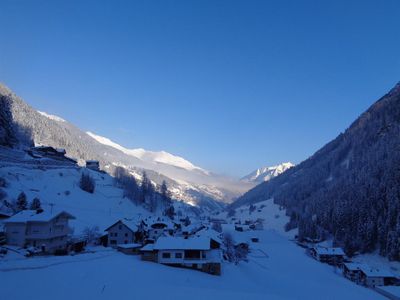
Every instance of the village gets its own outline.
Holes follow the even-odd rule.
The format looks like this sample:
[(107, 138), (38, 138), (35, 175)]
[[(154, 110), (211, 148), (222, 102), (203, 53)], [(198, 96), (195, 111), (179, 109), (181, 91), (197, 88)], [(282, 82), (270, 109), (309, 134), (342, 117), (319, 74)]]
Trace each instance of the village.
[[(168, 267), (186, 269), (191, 272), (200, 272), (220, 277), (229, 276), (230, 265), (243, 266), (252, 261), (263, 268), (267, 268), (270, 255), (267, 239), (269, 231), (282, 233), (286, 218), (284, 211), (274, 208), (271, 200), (262, 203), (238, 209), (234, 212), (224, 211), (202, 216), (176, 216), (172, 218), (161, 214), (133, 215), (116, 219), (100, 227), (97, 226), (76, 232), (72, 229), (71, 222), (82, 221), (66, 209), (55, 207), (22, 210), (14, 214), (2, 212), (0, 216), (0, 268), (6, 266), (9, 257), (23, 257), (27, 260), (41, 259), (50, 261), (52, 257), (83, 257), (91, 253), (102, 253), (106, 250), (121, 255), (137, 257), (143, 263), (161, 264)], [(349, 280), (355, 284), (373, 290), (390, 299), (397, 299), (400, 281), (399, 276), (387, 269), (371, 267), (367, 264), (355, 262), (346, 256), (342, 249), (320, 244), (314, 241), (296, 244), (304, 249), (304, 259), (313, 259), (321, 263), (330, 265), (336, 270), (335, 275)], [(66, 156), (66, 150), (40, 146), (32, 149), (27, 153), (35, 160), (48, 159), (75, 167), (76, 161)], [(99, 161), (89, 159), (84, 167), (92, 172), (102, 174)], [(292, 233), (292, 240), (297, 241)]]

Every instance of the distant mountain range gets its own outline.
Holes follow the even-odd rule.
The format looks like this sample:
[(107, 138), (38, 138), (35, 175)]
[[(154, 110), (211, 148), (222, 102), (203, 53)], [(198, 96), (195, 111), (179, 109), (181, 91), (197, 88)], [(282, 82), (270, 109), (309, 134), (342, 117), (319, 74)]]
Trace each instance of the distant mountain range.
[(343, 133), (326, 145), (305, 161), (274, 178), (257, 186), (246, 193), (234, 203), (233, 208), (271, 199), (276, 203), (286, 208), (291, 219), (286, 229), (298, 228), (300, 239), (306, 238), (319, 239), (332, 238), (334, 243), (344, 247), (347, 253), (351, 255), (357, 251), (368, 252), (376, 250), (393, 260), (400, 260), (400, 83), (374, 104), (365, 112)]
[(106, 138), (91, 132), (83, 131), (62, 118), (42, 111), (35, 110), (4, 85), (0, 84), (0, 95), (10, 106), (13, 121), (25, 132), (20, 134), (31, 135), (36, 145), (47, 145), (66, 149), (67, 155), (78, 160), (81, 165), (86, 160), (92, 159), (99, 160), (103, 169), (112, 174), (115, 167), (120, 166), (127, 169), (139, 180), (144, 169), (154, 184), (159, 185), (164, 179), (167, 183), (174, 198), (181, 200), (192, 205), (207, 207), (211, 209), (221, 208), (223, 204), (230, 202), (255, 185), (224, 176), (221, 176), (205, 170), (180, 157), (164, 151), (156, 152), (140, 149), (128, 149)]
[(261, 183), (269, 180), (281, 174), (290, 168), (295, 167), (293, 166), (295, 165), (290, 162), (286, 162), (288, 163), (283, 163), (275, 166), (267, 167), (263, 167), (256, 170), (247, 175), (240, 180), (247, 182)]

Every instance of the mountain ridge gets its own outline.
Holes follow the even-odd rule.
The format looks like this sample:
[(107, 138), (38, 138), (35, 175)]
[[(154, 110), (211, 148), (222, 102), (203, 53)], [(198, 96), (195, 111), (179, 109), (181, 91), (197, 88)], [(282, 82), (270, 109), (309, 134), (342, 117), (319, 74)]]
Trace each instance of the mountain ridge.
[[(154, 153), (149, 151), (145, 153), (147, 155), (145, 159), (127, 154), (120, 149), (101, 143), (74, 125), (59, 117), (35, 110), (4, 85), (0, 83), (0, 96), (4, 97), (9, 105), (13, 120), (17, 124), (21, 134), (31, 134), (35, 144), (46, 145), (67, 149), (67, 155), (78, 160), (82, 166), (85, 160), (93, 159), (99, 160), (103, 169), (112, 175), (117, 165), (126, 168), (138, 178), (145, 169), (154, 184), (160, 185), (164, 179), (170, 186), (174, 197), (194, 205), (202, 205), (214, 209), (220, 209), (225, 203), (230, 202), (252, 186), (248, 184), (240, 183), (233, 179), (211, 173), (195, 166), (184, 159), (165, 152)], [(174, 165), (165, 164), (166, 159), (173, 159)], [(158, 162), (152, 161), (154, 157)]]
[(241, 181), (252, 182), (260, 183), (266, 181), (268, 181), (273, 178), (280, 175), (281, 174), (291, 168), (295, 166), (294, 164), (290, 162), (285, 162), (287, 163), (283, 163), (273, 166), (267, 166), (259, 168), (245, 176), (240, 179)]
[(232, 207), (260, 202), (269, 199), (286, 208), (291, 219), (286, 229), (299, 228), (299, 239), (307, 238), (318, 239), (332, 238), (335, 245), (342, 246), (350, 256), (357, 251), (363, 253), (376, 251), (392, 260), (400, 260), (400, 187), (398, 183), (400, 178), (400, 137), (400, 84), (398, 84), (372, 105), (343, 132), (316, 152), (311, 157), (280, 175), (248, 191), (235, 202)]

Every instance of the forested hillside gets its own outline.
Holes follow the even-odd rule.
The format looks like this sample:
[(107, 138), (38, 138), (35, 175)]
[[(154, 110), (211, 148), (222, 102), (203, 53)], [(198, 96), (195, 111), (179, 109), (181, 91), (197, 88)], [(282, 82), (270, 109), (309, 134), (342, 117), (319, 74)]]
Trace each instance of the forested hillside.
[(351, 254), (356, 251), (369, 252), (378, 249), (381, 254), (392, 260), (400, 260), (400, 95), (400, 84), (397, 84), (392, 90), (373, 105), (354, 122), (346, 131), (302, 163), (270, 181), (259, 185), (238, 199), (234, 206), (253, 203), (273, 198), (275, 202), (285, 207), (291, 218), (287, 228), (299, 227), (299, 238), (324, 238), (331, 234), (336, 244), (344, 246), (347, 253)]

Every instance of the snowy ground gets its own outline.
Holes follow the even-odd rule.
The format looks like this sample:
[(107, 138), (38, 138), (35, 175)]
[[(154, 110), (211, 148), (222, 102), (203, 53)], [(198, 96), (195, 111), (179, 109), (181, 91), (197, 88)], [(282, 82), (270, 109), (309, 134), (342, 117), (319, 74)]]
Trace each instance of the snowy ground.
[[(296, 246), (286, 238), (273, 231), (235, 233), (235, 239), (246, 239), (256, 235), (260, 238), (260, 243), (253, 244), (249, 263), (242, 263), (237, 266), (224, 263), (222, 276), (215, 276), (196, 271), (169, 267), (149, 262), (142, 262), (137, 256), (128, 256), (107, 248), (97, 248), (95, 253), (61, 257), (39, 257), (27, 259), (13, 253), (0, 260), (0, 280), (4, 299), (22, 300), (34, 296), (35, 299), (69, 299), (140, 299), (189, 299), (264, 299), (384, 299), (380, 295), (366, 288), (356, 285), (337, 274), (332, 267), (318, 263), (304, 254), (304, 250)], [(16, 283), (25, 287), (17, 288)]]
[[(119, 219), (125, 217), (129, 218), (148, 215), (150, 213), (140, 207), (135, 205), (129, 200), (122, 197), (122, 191), (114, 186), (113, 179), (109, 175), (85, 169), (73, 168), (43, 169), (33, 168), (23, 168), (20, 166), (8, 166), (0, 169), (0, 177), (5, 178), (8, 184), (6, 191), (10, 197), (15, 199), (20, 192), (24, 191), (29, 202), (35, 197), (39, 197), (43, 208), (47, 210), (51, 209), (51, 204), (54, 211), (64, 210), (75, 216), (76, 220), (71, 221), (71, 226), (74, 230), (74, 234), (80, 234), (85, 227), (97, 225), (101, 229), (105, 229)], [(94, 178), (96, 185), (94, 195), (83, 191), (79, 187), (79, 180), (82, 172), (88, 172)]]

